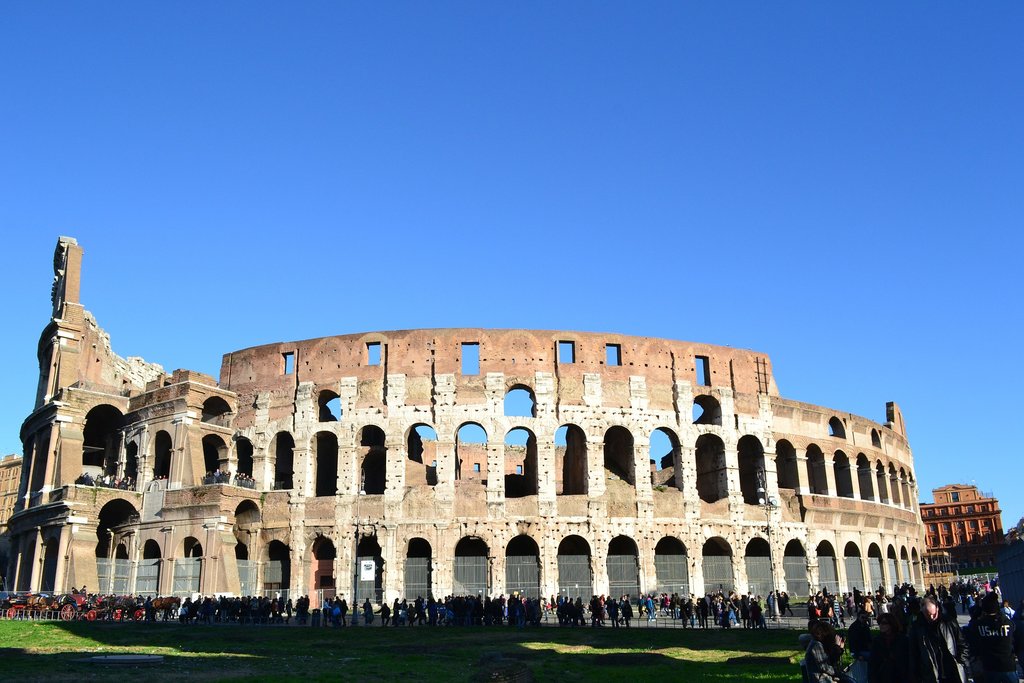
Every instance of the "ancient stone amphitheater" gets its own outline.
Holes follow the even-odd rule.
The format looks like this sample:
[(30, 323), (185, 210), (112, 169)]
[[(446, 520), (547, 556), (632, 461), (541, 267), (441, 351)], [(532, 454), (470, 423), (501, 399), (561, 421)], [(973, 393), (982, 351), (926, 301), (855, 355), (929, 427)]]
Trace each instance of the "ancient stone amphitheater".
[[(772, 587), (802, 595), (824, 586), (834, 591), (920, 581), (923, 540), (912, 457), (899, 408), (889, 402), (885, 423), (780, 397), (768, 357), (753, 351), (617, 334), (522, 330), (450, 329), (373, 332), (251, 347), (224, 355), (219, 379), (183, 369), (169, 373), (140, 359), (116, 357), (105, 334), (78, 301), (82, 251), (74, 240), (61, 237), (56, 248), (52, 317), (38, 344), (40, 382), (35, 409), (23, 424), (24, 464), (18, 512), (12, 517), (13, 553), (8, 575), (19, 590), (62, 590), (74, 586), (115, 593), (344, 594), (352, 599), (479, 594), (576, 595), (660, 592), (702, 593), (721, 588), (764, 594)], [(80, 483), (83, 473), (114, 487)]]

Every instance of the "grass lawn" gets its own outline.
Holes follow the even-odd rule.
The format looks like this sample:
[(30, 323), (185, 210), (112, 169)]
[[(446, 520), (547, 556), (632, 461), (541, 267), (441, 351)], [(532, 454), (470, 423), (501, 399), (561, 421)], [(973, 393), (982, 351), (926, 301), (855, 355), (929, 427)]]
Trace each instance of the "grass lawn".
[[(160, 681), (187, 679), (324, 680), (478, 681), (526, 680), (549, 681), (627, 681), (634, 683), (651, 680), (708, 681), (799, 681), (797, 631), (637, 629), (487, 628), (322, 628), (230, 626), (183, 626), (175, 624), (123, 624), (0, 621), (3, 680), (108, 680), (129, 676), (158, 677)], [(163, 654), (164, 663), (135, 668), (104, 666), (76, 661), (92, 655), (132, 654)]]

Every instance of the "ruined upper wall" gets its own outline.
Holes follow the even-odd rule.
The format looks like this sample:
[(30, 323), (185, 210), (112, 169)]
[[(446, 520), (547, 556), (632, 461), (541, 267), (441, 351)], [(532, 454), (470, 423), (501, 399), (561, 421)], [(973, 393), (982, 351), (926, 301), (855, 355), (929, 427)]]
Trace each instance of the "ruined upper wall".
[[(752, 351), (687, 342), (612, 334), (554, 331), (458, 328), (378, 332), (330, 337), (252, 347), (224, 355), (221, 372), (221, 386), (238, 394), (240, 408), (251, 405), (256, 393), (292, 394), (298, 383), (312, 383), (320, 388), (334, 388), (342, 378), (356, 378), (358, 407), (386, 406), (388, 376), (404, 375), (404, 404), (409, 405), (430, 405), (437, 376), (454, 376), (460, 404), (485, 403), (484, 383), (487, 373), (503, 373), (507, 385), (535, 385), (536, 373), (548, 373), (556, 379), (559, 403), (583, 406), (584, 375), (600, 374), (604, 406), (630, 406), (630, 377), (645, 377), (650, 410), (673, 410), (673, 387), (677, 381), (699, 385), (695, 367), (697, 357), (707, 358), (709, 373), (705, 383), (748, 395), (778, 395), (768, 356)], [(479, 366), (477, 374), (462, 374), (462, 344), (479, 344)], [(559, 362), (559, 342), (574, 343), (573, 363)], [(608, 365), (608, 345), (618, 346), (620, 365)], [(380, 364), (371, 365), (368, 345), (379, 344)], [(286, 357), (289, 353), (294, 372), (286, 373)]]

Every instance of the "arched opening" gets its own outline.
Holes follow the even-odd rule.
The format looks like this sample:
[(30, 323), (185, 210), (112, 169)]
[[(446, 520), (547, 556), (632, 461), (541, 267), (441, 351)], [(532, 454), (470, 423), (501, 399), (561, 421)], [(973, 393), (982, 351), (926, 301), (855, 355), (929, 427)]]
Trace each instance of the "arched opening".
[(289, 589), (290, 583), (290, 547), (277, 539), (269, 543), (267, 547), (267, 561), (264, 568), (263, 585), (263, 590), (270, 595), (274, 595)]
[(216, 396), (211, 396), (204, 402), (202, 407), (201, 422), (221, 426), (229, 426), (231, 411), (230, 405), (222, 397)]
[[(254, 459), (253, 458), (254, 451), (253, 446), (250, 440), (244, 437), (238, 437), (235, 442), (235, 446), (237, 461), (237, 474), (247, 479), (247, 483), (251, 482), (253, 474)], [(236, 483), (241, 484), (243, 480), (236, 477)]]
[(914, 581), (911, 570), (909, 555), (905, 546), (902, 546), (900, 550), (900, 567), (901, 581), (905, 584), (912, 584)]
[(879, 449), (882, 447), (881, 440), (879, 433), (876, 429), (871, 429), (871, 442), (873, 447)]
[(845, 453), (841, 451), (836, 451), (834, 455), (833, 465), (834, 478), (836, 483), (836, 492), (838, 497), (853, 498), (854, 494), (851, 469), (849, 459)]
[(638, 549), (633, 539), (626, 536), (621, 535), (612, 539), (609, 545), (607, 559), (607, 567), (609, 582), (609, 596), (616, 597), (624, 595), (635, 596), (640, 594)]
[(318, 413), (318, 422), (338, 422), (341, 418), (342, 412), (339, 394), (329, 390), (323, 390), (319, 392), (317, 399)]
[(670, 595), (676, 593), (685, 599), (690, 594), (688, 570), (688, 559), (685, 545), (678, 539), (674, 537), (662, 537), (655, 547), (655, 569), (657, 581), (657, 593)]
[(167, 480), (170, 476), (172, 449), (172, 441), (170, 435), (165, 431), (161, 430), (156, 433), (154, 440), (154, 479), (160, 479)]
[(728, 484), (725, 455), (725, 447), (723, 441), (717, 435), (709, 434), (704, 434), (698, 437), (695, 446), (695, 453), (698, 497), (704, 502), (712, 503), (728, 497)]
[(250, 558), (249, 550), (254, 538), (258, 534), (261, 522), (261, 514), (258, 506), (253, 500), (244, 500), (239, 503), (234, 512), (235, 519), (234, 528), (234, 534), (238, 542), (236, 546), (236, 564), (238, 569), (241, 595), (246, 596), (258, 594), (257, 571), (257, 563), (254, 558)]
[(505, 567), (505, 592), (510, 595), (518, 594), (525, 597), (540, 598), (540, 572), (539, 547), (533, 539), (525, 535), (518, 535), (511, 540), (506, 549)]
[(82, 462), (83, 472), (95, 477), (105, 475), (116, 476), (120, 443), (120, 432), (124, 425), (123, 414), (116, 408), (109, 405), (98, 405), (90, 410), (86, 415), (83, 433), (83, 443)]
[(489, 476), (487, 458), (487, 434), (483, 427), (475, 423), (465, 423), (458, 428), (456, 435), (456, 461), (455, 476), (456, 480), (465, 479), (485, 483)]
[(437, 482), (437, 434), (433, 428), (425, 424), (416, 424), (409, 430), (407, 440), (406, 485), (412, 487), (423, 485), (435, 486)]
[(887, 571), (888, 585), (895, 586), (899, 584), (900, 578), (898, 567), (896, 551), (892, 545), (889, 545), (887, 549), (886, 558), (886, 567)]
[(709, 395), (699, 395), (694, 398), (692, 410), (692, 418), (693, 424), (702, 425), (722, 425), (722, 413), (721, 406), (718, 400)]
[(787, 590), (791, 596), (810, 596), (810, 587), (807, 572), (807, 560), (804, 548), (799, 540), (793, 539), (785, 547), (783, 559), (783, 566)]
[(581, 598), (588, 601), (593, 594), (593, 585), (591, 567), (591, 549), (589, 543), (581, 537), (576, 535), (566, 536), (560, 543), (557, 552), (558, 576), (558, 589), (560, 595), (570, 599)]
[(172, 593), (179, 596), (189, 595), (200, 592), (202, 567), (203, 548), (200, 542), (195, 537), (186, 537), (183, 542), (181, 548), (181, 556), (175, 559), (173, 563), (174, 571)]
[(857, 473), (861, 500), (875, 500), (872, 469), (869, 461), (865, 455), (862, 453), (857, 456)]
[(875, 467), (877, 491), (877, 501), (881, 503), (889, 503), (888, 486), (887, 488), (885, 469), (881, 461), (877, 461)]
[[(217, 472), (227, 472), (228, 468), (228, 449), (223, 439), (218, 435), (208, 434), (202, 438), (202, 443), (204, 458), (204, 468), (207, 476), (211, 476)], [(214, 483), (212, 480), (204, 483)]]
[(807, 449), (807, 469), (809, 485), (812, 494), (823, 495), (829, 495), (823, 451), (816, 444), (810, 444)]
[(901, 504), (899, 480), (895, 467), (890, 463), (888, 468), (890, 487), (889, 491), (892, 504), (898, 506), (902, 505)]
[(762, 538), (753, 538), (748, 542), (745, 552), (745, 564), (748, 582), (748, 592), (752, 595), (765, 597), (774, 588), (768, 541)]
[[(59, 554), (59, 544), (57, 538), (48, 538), (43, 545), (43, 566), (40, 587), (41, 592), (46, 593), (52, 593), (56, 585), (56, 573)], [(126, 590), (120, 594), (126, 593)]]
[(336, 549), (332, 540), (323, 536), (317, 536), (312, 545), (312, 585), (310, 589), (310, 593), (317, 591), (325, 591), (324, 597), (332, 597), (335, 591), (336, 581), (335, 583), (334, 565), (336, 557)]
[(505, 438), (504, 452), (505, 472), (504, 477), (506, 498), (513, 498), (536, 495), (538, 490), (537, 453), (537, 442), (533, 432), (523, 428), (514, 428), (508, 432)]
[(459, 596), (475, 595), (481, 598), (489, 594), (488, 545), (479, 537), (464, 537), (457, 544), (454, 554), (454, 595)]
[(726, 593), (734, 589), (734, 577), (732, 561), (732, 549), (726, 540), (720, 537), (712, 537), (705, 542), (702, 549), (702, 563), (704, 579), (704, 588), (706, 593), (720, 590)]
[(159, 587), (162, 553), (159, 543), (153, 539), (149, 539), (143, 544), (142, 557), (137, 568), (135, 593), (144, 596), (155, 596), (159, 594)]
[(387, 457), (387, 449), (385, 443), (385, 433), (380, 427), (373, 425), (367, 425), (360, 431), (360, 444), (362, 452), (361, 465), (361, 480), (360, 493), (370, 495), (380, 495), (385, 492), (387, 477), (386, 467)]
[(833, 416), (829, 421), (828, 426), (828, 436), (841, 439), (846, 439), (846, 433), (844, 423), (837, 417)]
[(587, 467), (587, 439), (581, 428), (575, 425), (570, 424), (559, 427), (555, 434), (555, 442), (556, 472), (560, 475), (560, 479), (556, 482), (556, 492), (560, 495), (585, 495), (587, 491), (588, 476)]
[(840, 594), (839, 587), (836, 552), (830, 543), (826, 541), (822, 541), (816, 548), (816, 553), (818, 565), (819, 585), (819, 590), (826, 590), (830, 593), (835, 594)]
[(846, 571), (847, 585), (849, 591), (857, 590), (864, 591), (867, 587), (864, 579), (862, 563), (860, 550), (855, 543), (851, 542), (845, 546), (844, 553), (844, 566)]
[(127, 582), (131, 569), (131, 565), (126, 556), (120, 559), (116, 556), (115, 549), (129, 533), (133, 532), (140, 519), (138, 512), (132, 504), (122, 499), (114, 499), (105, 504), (100, 510), (97, 527), (97, 542), (95, 551), (97, 566), (97, 576), (99, 583), (97, 592), (108, 594), (114, 593), (115, 586), (121, 588), (120, 594), (127, 593)]
[(294, 440), (290, 433), (280, 431), (275, 438), (275, 474), (274, 489), (294, 489)]
[(337, 436), (330, 432), (318, 432), (314, 438), (315, 460), (315, 496), (334, 496), (337, 492), (338, 468), (338, 443)]
[(762, 503), (768, 497), (764, 486), (765, 482), (763, 477), (765, 463), (763, 446), (757, 437), (746, 435), (739, 440), (737, 448), (740, 484), (743, 499), (746, 504), (757, 505)]
[(679, 441), (674, 432), (665, 428), (658, 428), (651, 433), (649, 447), (649, 461), (651, 473), (652, 486), (660, 486), (677, 487), (677, 473), (681, 466), (680, 459), (681, 455)]
[(535, 397), (531, 389), (523, 385), (516, 385), (506, 393), (504, 400), (504, 415), (507, 417), (536, 417), (536, 404)]
[(795, 490), (799, 489), (799, 481), (798, 464), (795, 449), (789, 441), (785, 440), (779, 440), (776, 445), (776, 463), (778, 488)]
[(606, 432), (604, 440), (604, 466), (606, 473), (618, 478), (631, 485), (635, 485), (634, 441), (631, 433), (626, 428), (619, 426), (613, 426)]
[(138, 478), (138, 455), (139, 447), (137, 442), (133, 441), (126, 444), (125, 451), (125, 466), (124, 477), (130, 483), (129, 488), (135, 491)]
[(422, 538), (414, 538), (409, 541), (406, 555), (405, 570), (405, 595), (409, 600), (421, 597), (425, 599), (432, 596), (432, 549), (430, 543)]
[(875, 543), (869, 544), (868, 555), (868, 564), (870, 585), (866, 587), (872, 591), (880, 589), (885, 592), (885, 578), (883, 572), (883, 560), (880, 548)]

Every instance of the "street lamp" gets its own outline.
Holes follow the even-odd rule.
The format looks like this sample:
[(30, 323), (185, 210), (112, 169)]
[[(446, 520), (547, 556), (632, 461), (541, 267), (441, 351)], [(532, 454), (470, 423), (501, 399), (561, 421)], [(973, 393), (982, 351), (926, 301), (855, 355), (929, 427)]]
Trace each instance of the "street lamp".
[(778, 502), (775, 498), (767, 496), (765, 470), (762, 468), (757, 471), (758, 486), (757, 490), (758, 504), (765, 512), (766, 524), (764, 528), (767, 538), (769, 553), (769, 565), (770, 579), (769, 594), (776, 606), (774, 609), (769, 607), (769, 613), (773, 620), (777, 617), (774, 613), (777, 608), (777, 598), (773, 595), (775, 590), (774, 586), (775, 582), (773, 552), (771, 538), (771, 513), (779, 507)]

